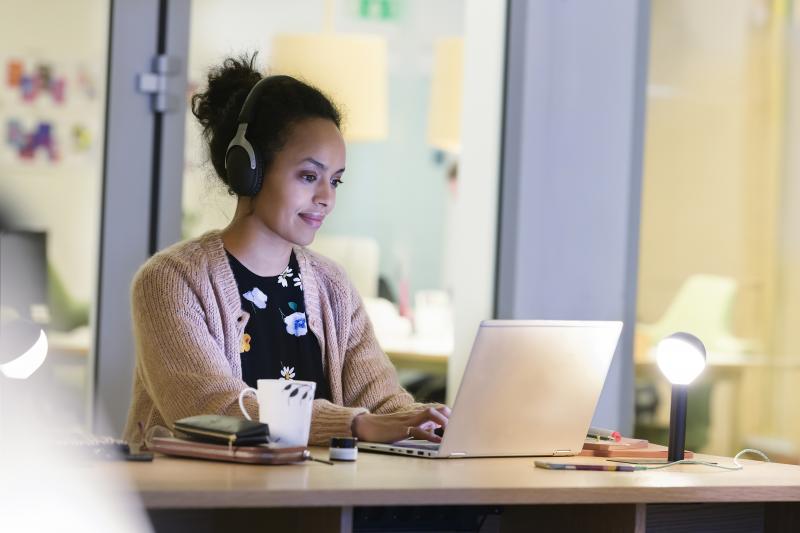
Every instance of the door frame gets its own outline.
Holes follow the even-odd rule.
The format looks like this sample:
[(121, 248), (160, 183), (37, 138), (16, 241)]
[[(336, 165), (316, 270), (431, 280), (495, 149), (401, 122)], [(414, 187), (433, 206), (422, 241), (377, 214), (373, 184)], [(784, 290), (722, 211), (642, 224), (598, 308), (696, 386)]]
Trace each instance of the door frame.
[[(130, 402), (135, 360), (130, 301), (131, 282), (137, 270), (155, 251), (179, 240), (186, 94), (186, 60), (189, 40), (190, 0), (112, 0), (110, 18), (104, 163), (95, 336), (88, 388), (89, 426), (98, 434), (121, 435)], [(138, 91), (139, 74), (153, 72), (155, 59), (160, 53), (172, 58), (165, 80), (169, 109), (163, 112), (153, 111), (154, 96)]]

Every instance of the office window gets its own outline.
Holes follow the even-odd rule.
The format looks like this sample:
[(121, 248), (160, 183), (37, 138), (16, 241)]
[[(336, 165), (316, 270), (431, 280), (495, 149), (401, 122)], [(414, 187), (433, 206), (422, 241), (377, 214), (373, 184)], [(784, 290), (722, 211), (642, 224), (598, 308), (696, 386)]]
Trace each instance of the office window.
[[(91, 377), (93, 324), (92, 313), (95, 301), (103, 157), (109, 2), (105, 0), (79, 0), (68, 2), (41, 0), (34, 2), (4, 1), (0, 26), (0, 61), (3, 73), (0, 88), (0, 126), (3, 140), (0, 144), (0, 218), (11, 231), (3, 236), (3, 251), (15, 257), (4, 257), (2, 317), (6, 335), (18, 330), (16, 320), (43, 326), (49, 338), (50, 350), (45, 362), (27, 381), (50, 393), (35, 405), (15, 405), (14, 410), (30, 407), (39, 419), (71, 429), (85, 427)], [(29, 263), (23, 277), (10, 265), (24, 256)], [(30, 287), (13, 298), (11, 288)], [(15, 391), (24, 388), (22, 383), (15, 383)], [(41, 285), (34, 291), (31, 284)]]
[[(228, 56), (257, 51), (260, 66), (274, 73), (290, 72), (320, 86), (342, 107), (347, 148), (347, 168), (334, 210), (310, 247), (342, 263), (364, 299), (379, 340), (408, 383), (417, 386), (418, 397), (444, 401), (444, 374), (453, 345), (452, 272), (458, 266), (452, 248), (455, 225), (453, 217), (457, 188), (463, 34), (465, 6), (461, 0), (423, 1), (282, 2), (277, 0), (220, 2), (197, 0), (192, 5), (189, 59), (190, 92), (204, 87), (208, 70)], [(187, 116), (183, 209), (183, 236), (187, 238), (228, 225), (237, 201), (225, 191), (209, 163), (195, 118)], [(314, 66), (307, 66), (298, 42), (320, 38), (327, 34), (346, 39), (355, 35), (368, 38), (356, 53), (344, 43), (332, 41), (339, 51), (329, 59), (337, 64), (332, 87)], [(322, 51), (318, 43), (312, 49)]]
[(800, 166), (790, 147), (796, 144), (800, 123), (798, 116), (798, 6), (792, 0), (708, 0), (653, 0), (652, 10), (641, 229), (636, 353), (637, 383), (637, 433), (665, 441), (669, 406), (669, 389), (653, 364), (653, 345), (662, 337), (680, 329), (696, 333), (708, 348), (708, 366), (690, 394), (687, 448), (728, 455), (745, 446), (761, 447), (781, 458), (798, 459), (800, 426), (786, 406), (798, 404), (796, 388), (788, 385), (800, 377), (800, 333), (795, 327), (800, 307), (797, 209)]

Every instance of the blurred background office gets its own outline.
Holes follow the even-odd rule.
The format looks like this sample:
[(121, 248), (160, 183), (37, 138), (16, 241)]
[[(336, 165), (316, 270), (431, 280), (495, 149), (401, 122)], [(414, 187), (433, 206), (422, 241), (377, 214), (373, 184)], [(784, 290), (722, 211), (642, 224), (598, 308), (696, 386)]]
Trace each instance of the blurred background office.
[[(343, 107), (348, 154), (347, 170), (336, 208), (312, 246), (346, 266), (363, 296), (381, 343), (418, 399), (452, 400), (478, 319), (503, 314), (503, 237), (523, 230), (499, 221), (510, 208), (500, 201), (512, 178), (524, 186), (531, 169), (514, 169), (503, 158), (502, 140), (513, 145), (507, 125), (524, 110), (514, 108), (513, 53), (507, 46), (515, 22), (506, 18), (521, 2), (393, 0), (229, 0), (110, 2), (106, 0), (0, 0), (0, 60), (4, 73), (0, 89), (0, 199), (10, 222), (1, 239), (33, 242), (46, 297), (10, 303), (4, 290), (3, 311), (46, 326), (51, 344), (41, 379), (60, 392), (60, 403), (46, 407), (66, 427), (90, 429), (103, 409), (110, 413), (104, 432), (114, 432), (123, 422), (133, 360), (127, 300), (131, 275), (149, 254), (172, 243), (227, 224), (236, 201), (216, 181), (186, 103), (204, 81), (206, 70), (227, 56), (256, 51), (265, 70), (299, 75), (327, 90)], [(635, 256), (631, 342), (617, 353), (618, 362), (636, 377), (613, 382), (627, 389), (617, 406), (623, 430), (664, 442), (669, 406), (668, 387), (654, 369), (652, 347), (661, 337), (680, 329), (696, 332), (709, 348), (709, 367), (691, 396), (687, 447), (727, 455), (748, 444), (795, 462), (800, 460), (800, 420), (793, 416), (800, 366), (800, 276), (800, 156), (792, 150), (800, 133), (800, 8), (794, 0), (621, 0), (611, 2), (603, 21), (613, 26), (615, 13), (634, 12), (632, 34), (643, 35), (644, 53), (625, 76), (642, 75), (643, 128), (638, 134), (641, 198), (630, 252)], [(567, 8), (574, 15), (598, 9), (577, 2), (542, 3), (526, 12), (532, 18)], [(555, 210), (578, 217), (585, 199), (558, 195), (547, 200)], [(569, 86), (556, 97), (591, 100), (594, 86)], [(146, 61), (133, 58), (139, 47), (156, 50)], [(584, 318), (583, 310), (573, 306), (559, 318)], [(565, 178), (556, 164), (547, 176), (555, 182)], [(573, 36), (574, 41), (605, 38), (601, 34)], [(3, 287), (15, 284), (3, 267)], [(545, 139), (560, 125), (544, 124)], [(525, 83), (550, 74), (533, 71)], [(548, 247), (530, 253), (548, 258)], [(589, 178), (597, 182), (610, 178), (602, 173)], [(148, 88), (167, 86), (159, 95)]]

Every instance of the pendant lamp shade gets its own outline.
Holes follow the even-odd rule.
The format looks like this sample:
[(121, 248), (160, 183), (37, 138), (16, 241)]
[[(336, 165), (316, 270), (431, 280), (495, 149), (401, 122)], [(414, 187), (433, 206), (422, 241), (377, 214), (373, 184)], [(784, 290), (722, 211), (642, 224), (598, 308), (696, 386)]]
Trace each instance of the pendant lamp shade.
[(272, 45), (271, 68), (272, 74), (287, 74), (302, 80), (320, 89), (333, 100), (342, 112), (343, 120), (342, 128), (344, 137), (349, 141), (369, 141), (385, 139), (387, 135), (387, 50), (385, 38), (377, 36), (325, 32), (316, 34), (287, 34), (275, 36)]
[(428, 126), (428, 142), (433, 146), (442, 150), (457, 153), (460, 148), (460, 137), (462, 102), (463, 68), (463, 39), (459, 37), (440, 38), (435, 44)]

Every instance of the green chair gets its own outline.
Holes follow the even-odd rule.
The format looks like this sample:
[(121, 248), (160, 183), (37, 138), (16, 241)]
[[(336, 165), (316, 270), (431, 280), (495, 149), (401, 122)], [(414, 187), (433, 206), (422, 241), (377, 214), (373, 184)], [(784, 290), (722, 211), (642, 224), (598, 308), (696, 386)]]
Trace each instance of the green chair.
[(708, 350), (732, 351), (725, 348), (738, 344), (731, 331), (732, 312), (738, 285), (734, 278), (707, 274), (693, 274), (686, 279), (659, 320), (651, 324), (638, 324), (639, 331), (647, 336), (653, 343), (677, 331), (688, 331), (702, 340)]

